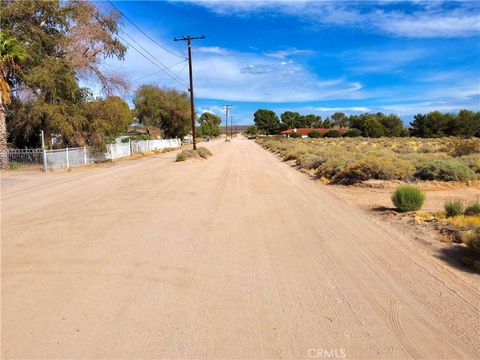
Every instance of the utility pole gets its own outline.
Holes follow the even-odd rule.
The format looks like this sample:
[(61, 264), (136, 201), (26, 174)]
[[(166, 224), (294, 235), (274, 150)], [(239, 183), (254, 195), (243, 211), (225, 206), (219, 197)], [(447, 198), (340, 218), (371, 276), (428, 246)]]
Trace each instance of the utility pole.
[(230, 131), (231, 139), (233, 142), (233, 117), (231, 114), (230, 119)]
[(190, 86), (189, 90), (190, 94), (191, 111), (192, 133), (193, 150), (196, 150), (196, 137), (195, 118), (194, 101), (193, 80), (192, 67), (191, 44), (191, 40), (204, 39), (205, 37), (204, 35), (196, 37), (191, 37), (189, 34), (187, 37), (183, 36), (182, 38), (175, 38), (174, 41), (187, 41), (188, 52), (189, 70), (189, 74)]
[(228, 139), (228, 120), (229, 110), (230, 110), (232, 106), (230, 105), (223, 105), (223, 109), (225, 110), (225, 134), (226, 138), (225, 141), (229, 140)]

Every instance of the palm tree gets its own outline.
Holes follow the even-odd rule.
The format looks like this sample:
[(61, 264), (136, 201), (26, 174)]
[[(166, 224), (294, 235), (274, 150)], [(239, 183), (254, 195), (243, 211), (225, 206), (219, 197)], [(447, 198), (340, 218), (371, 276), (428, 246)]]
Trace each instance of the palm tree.
[(20, 70), (19, 62), (23, 60), (26, 56), (26, 53), (22, 45), (13, 38), (7, 37), (0, 31), (0, 168), (4, 169), (8, 167), (7, 133), (6, 122), (6, 107), (11, 103), (11, 85), (14, 77)]

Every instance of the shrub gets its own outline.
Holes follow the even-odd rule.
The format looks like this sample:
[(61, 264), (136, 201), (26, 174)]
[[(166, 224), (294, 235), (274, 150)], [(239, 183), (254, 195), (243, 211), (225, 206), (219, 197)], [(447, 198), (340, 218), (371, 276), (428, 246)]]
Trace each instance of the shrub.
[(355, 128), (351, 128), (343, 135), (346, 137), (358, 137), (362, 136), (362, 134), (361, 130)]
[(292, 138), (300, 138), (302, 135), (296, 132), (294, 132), (290, 134), (289, 137)]
[(467, 237), (466, 235), (465, 242), (467, 246), (468, 246), (473, 250), (480, 252), (480, 227), (476, 226), (473, 230)]
[(478, 200), (474, 202), (469, 204), (465, 210), (465, 215), (470, 216), (476, 215), (480, 215), (480, 200), (479, 202)]
[(207, 148), (203, 147), (199, 147), (197, 151), (198, 151), (198, 155), (202, 158), (206, 159), (210, 156), (212, 156), (212, 154)]
[(187, 159), (186, 155), (182, 152), (180, 153), (178, 153), (176, 157), (176, 161), (178, 162), (185, 161)]
[(150, 136), (146, 134), (142, 135), (138, 135), (134, 136), (126, 137), (121, 140), (122, 143), (128, 143), (129, 141), (142, 140), (150, 140)]
[(299, 156), (296, 161), (296, 162), (301, 168), (312, 169), (317, 168), (323, 161), (322, 157), (318, 155), (309, 153)]
[(198, 154), (196, 151), (192, 150), (184, 150), (178, 154), (177, 155), (177, 161), (184, 161), (198, 156)]
[(373, 179), (387, 180), (408, 179), (412, 177), (415, 171), (415, 168), (411, 162), (395, 157), (386, 157), (370, 155), (353, 162), (342, 170), (337, 176), (335, 180), (340, 182), (353, 183)]
[(456, 143), (452, 152), (452, 156), (458, 157), (467, 155), (480, 153), (480, 140), (476, 139), (462, 139), (457, 143)]
[(398, 210), (402, 212), (413, 211), (417, 211), (421, 209), (423, 205), (425, 200), (425, 196), (423, 192), (418, 188), (414, 186), (409, 185), (405, 185), (397, 188), (392, 196), (392, 201), (395, 206)]
[(313, 138), (319, 138), (323, 135), (319, 132), (320, 131), (314, 130), (308, 133), (308, 137)]
[(446, 213), (448, 217), (451, 217), (460, 215), (464, 213), (464, 206), (462, 201), (460, 200), (451, 200), (453, 201), (448, 201), (444, 204), (444, 208)]
[(343, 169), (350, 163), (355, 160), (348, 154), (340, 154), (334, 157), (330, 157), (320, 165), (317, 169), (316, 173), (319, 177), (323, 177), (330, 180), (335, 180), (335, 178), (339, 173)]
[(9, 165), (9, 169), (12, 170), (16, 170), (18, 167), (18, 162), (14, 161), (11, 161), (7, 164)]
[(324, 136), (324, 137), (331, 138), (335, 138), (340, 137), (343, 135), (337, 130), (331, 130), (327, 132)]
[(429, 160), (422, 163), (417, 166), (416, 176), (420, 179), (427, 180), (459, 181), (464, 181), (473, 180), (476, 178), (474, 170), (472, 170), (465, 164), (456, 160), (450, 160), (437, 159), (433, 160)]

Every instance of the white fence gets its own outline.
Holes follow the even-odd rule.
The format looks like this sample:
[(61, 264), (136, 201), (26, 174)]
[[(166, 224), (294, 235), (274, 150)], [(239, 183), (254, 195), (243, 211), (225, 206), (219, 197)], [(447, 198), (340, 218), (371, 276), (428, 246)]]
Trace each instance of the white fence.
[(132, 154), (131, 149), (131, 144), (129, 143), (118, 143), (114, 144), (111, 144), (107, 145), (107, 151), (105, 154), (106, 159), (108, 159), (112, 160), (124, 157), (129, 156)]
[(131, 153), (140, 153), (159, 149), (170, 148), (175, 148), (181, 146), (181, 139), (163, 139), (161, 140), (148, 140), (144, 141), (140, 140), (138, 141), (131, 141)]
[(34, 149), (8, 149), (9, 161), (24, 164), (43, 164), (45, 170), (49, 168), (68, 168), (106, 160), (112, 160), (132, 155), (131, 154), (167, 148), (175, 148), (181, 146), (181, 139), (164, 139), (162, 140), (140, 140), (127, 143), (108, 144), (106, 153), (95, 153), (84, 147), (70, 148), (50, 150)]
[(84, 147), (78, 148), (70, 148), (50, 150), (45, 150), (45, 155), (47, 168), (66, 168), (73, 167), (81, 165), (85, 165), (92, 162), (88, 150)]
[(181, 139), (163, 139), (161, 140), (135, 140), (128, 143), (123, 143), (109, 144), (107, 147), (107, 152), (105, 155), (107, 159), (116, 159), (138, 153), (168, 148), (175, 148), (181, 146)]

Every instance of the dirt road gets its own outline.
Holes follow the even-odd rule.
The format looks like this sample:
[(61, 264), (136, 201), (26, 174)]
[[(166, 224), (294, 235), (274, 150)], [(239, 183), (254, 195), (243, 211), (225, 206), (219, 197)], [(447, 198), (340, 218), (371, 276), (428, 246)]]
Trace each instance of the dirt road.
[(238, 358), (249, 359), (345, 357), (349, 359), (449, 359), (480, 358), (479, 342), (480, 324), (478, 276), (465, 277), (440, 259), (435, 258), (385, 224), (376, 223), (359, 210), (334, 196), (325, 186), (310, 180), (249, 140), (239, 138), (230, 143), (219, 141), (209, 145), (214, 155), (210, 160), (175, 163), (173, 153), (122, 163), (110, 168), (62, 173), (25, 175), (7, 174), (2, 178), (2, 358)]

